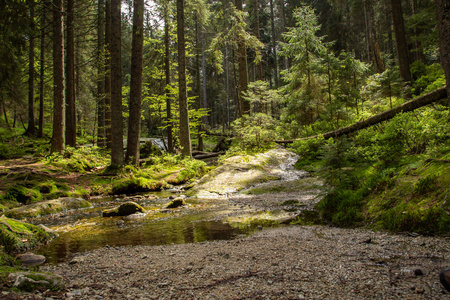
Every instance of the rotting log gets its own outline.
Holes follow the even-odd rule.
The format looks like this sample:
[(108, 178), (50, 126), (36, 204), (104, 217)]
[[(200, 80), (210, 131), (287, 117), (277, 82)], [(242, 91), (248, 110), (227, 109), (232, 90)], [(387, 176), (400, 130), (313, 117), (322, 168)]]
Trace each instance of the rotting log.
[(274, 142), (281, 144), (289, 144), (299, 140), (304, 140), (321, 137), (321, 135), (324, 139), (335, 138), (352, 133), (357, 131), (374, 125), (393, 118), (395, 116), (400, 113), (409, 112), (421, 107), (425, 106), (434, 102), (446, 98), (447, 96), (446, 88), (443, 87), (439, 89), (417, 98), (404, 103), (396, 107), (373, 116), (363, 121), (358, 122), (353, 124), (333, 131), (318, 135), (296, 139), (286, 140), (277, 140)]

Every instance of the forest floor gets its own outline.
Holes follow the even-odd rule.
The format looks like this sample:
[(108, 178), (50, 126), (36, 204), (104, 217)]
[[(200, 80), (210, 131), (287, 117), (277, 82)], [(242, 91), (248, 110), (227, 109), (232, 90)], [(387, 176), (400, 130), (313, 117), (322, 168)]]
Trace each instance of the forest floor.
[[(392, 234), (361, 229), (345, 229), (319, 225), (307, 226), (282, 225), (276, 228), (262, 229), (250, 236), (233, 240), (171, 245), (149, 246), (104, 247), (91, 251), (79, 253), (70, 261), (53, 265), (49, 264), (40, 267), (41, 271), (61, 275), (66, 283), (66, 292), (37, 291), (29, 294), (10, 291), (0, 292), (0, 299), (234, 299), (449, 299), (450, 295), (439, 282), (438, 273), (450, 265), (450, 237), (428, 237), (412, 233)], [(212, 177), (226, 186), (210, 185), (211, 180), (205, 183), (209, 194), (224, 192), (223, 200), (231, 205), (262, 212), (272, 212), (280, 208), (280, 203), (291, 203), (296, 208), (311, 209), (318, 200), (316, 196), (320, 193), (320, 181), (311, 177), (303, 178), (304, 187), (298, 188), (298, 179), (287, 182), (278, 181), (274, 186), (270, 181), (239, 194), (227, 194), (231, 176), (224, 180), (219, 173), (211, 173)], [(237, 170), (241, 172), (255, 172), (241, 165)], [(242, 178), (242, 174), (228, 173), (237, 178)], [(255, 174), (260, 177), (267, 178), (267, 174)], [(270, 174), (274, 175), (273, 167)]]
[(395, 235), (358, 229), (343, 229), (324, 226), (288, 226), (260, 231), (249, 237), (228, 241), (217, 241), (201, 243), (157, 246), (108, 247), (84, 253), (67, 263), (43, 266), (42, 271), (58, 274), (65, 278), (67, 290), (65, 294), (39, 294), (33, 296), (74, 299), (449, 299), (449, 293), (443, 290), (438, 278), (439, 272), (450, 265), (450, 240), (446, 238), (429, 237), (410, 235)]

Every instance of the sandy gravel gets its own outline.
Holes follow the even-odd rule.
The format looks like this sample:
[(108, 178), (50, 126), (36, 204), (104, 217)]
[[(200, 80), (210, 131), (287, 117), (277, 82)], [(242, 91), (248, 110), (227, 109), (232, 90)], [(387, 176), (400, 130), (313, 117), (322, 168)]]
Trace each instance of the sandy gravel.
[(68, 291), (60, 297), (71, 299), (450, 299), (450, 294), (442, 289), (438, 279), (439, 271), (450, 265), (450, 239), (404, 235), (392, 235), (362, 230), (332, 228), (323, 226), (292, 226), (260, 231), (252, 236), (238, 240), (162, 246), (141, 246), (117, 248), (107, 247), (80, 255), (71, 262), (52, 266), (48, 265), (40, 268), (44, 271), (61, 275), (66, 279)]

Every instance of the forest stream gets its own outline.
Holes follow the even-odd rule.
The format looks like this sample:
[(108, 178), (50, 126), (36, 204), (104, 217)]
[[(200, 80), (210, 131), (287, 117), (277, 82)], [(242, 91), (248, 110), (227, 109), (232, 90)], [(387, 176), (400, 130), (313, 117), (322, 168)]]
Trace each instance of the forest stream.
[[(439, 282), (439, 272), (450, 265), (450, 239), (446, 237), (429, 237), (411, 233), (392, 234), (357, 228), (347, 229), (314, 224), (311, 220), (299, 219), (299, 215), (314, 217), (314, 206), (320, 199), (324, 186), (320, 179), (293, 167), (297, 157), (291, 152), (279, 148), (253, 156), (231, 157), (198, 181), (191, 189), (177, 188), (156, 193), (91, 200), (93, 208), (61, 212), (45, 218), (34, 220), (57, 231), (60, 235), (52, 243), (37, 252), (47, 257), (48, 262), (40, 267), (41, 271), (53, 274), (65, 282), (65, 291), (34, 291), (30, 299), (444, 299), (448, 299), (448, 294)], [(136, 214), (125, 217), (101, 217), (103, 209), (117, 206), (126, 201), (135, 201), (146, 209), (146, 214)], [(166, 208), (168, 200), (185, 196), (186, 206), (172, 209)], [(6, 299), (17, 299), (13, 293), (3, 292)], [(298, 221), (302, 226), (288, 225)]]
[[(307, 172), (297, 170), (293, 167), (297, 159), (296, 155), (283, 149), (277, 149), (253, 161), (236, 163), (236, 158), (231, 162), (225, 164), (208, 179), (201, 180), (195, 189), (198, 196), (186, 198), (186, 206), (174, 209), (166, 209), (165, 205), (175, 197), (185, 197), (183, 187), (140, 195), (91, 199), (92, 208), (66, 211), (35, 219), (34, 223), (43, 224), (60, 234), (50, 244), (42, 247), (35, 252), (44, 255), (49, 263), (66, 262), (79, 253), (107, 246), (109, 247), (147, 245), (178, 244), (233, 239), (251, 234), (263, 228), (281, 226), (290, 222), (303, 210), (312, 208), (317, 201), (322, 183), (318, 178), (309, 177)], [(122, 217), (102, 217), (102, 211), (119, 205), (128, 201), (133, 201), (145, 208), (146, 213)], [(240, 185), (244, 178), (249, 183), (244, 186)], [(229, 178), (222, 182), (224, 177)]]

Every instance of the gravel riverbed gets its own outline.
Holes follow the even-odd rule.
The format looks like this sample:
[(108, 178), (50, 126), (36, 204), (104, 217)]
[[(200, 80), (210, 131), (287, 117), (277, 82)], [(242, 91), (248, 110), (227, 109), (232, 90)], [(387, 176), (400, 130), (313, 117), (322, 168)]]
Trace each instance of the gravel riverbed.
[(40, 267), (42, 271), (58, 274), (66, 279), (67, 292), (59, 297), (69, 299), (450, 299), (450, 294), (444, 290), (439, 282), (438, 273), (450, 264), (450, 239), (407, 235), (396, 235), (359, 229), (342, 229), (323, 226), (287, 226), (272, 229), (262, 230), (251, 236), (236, 240), (174, 245), (121, 247), (106, 247), (76, 256), (71, 262)]

